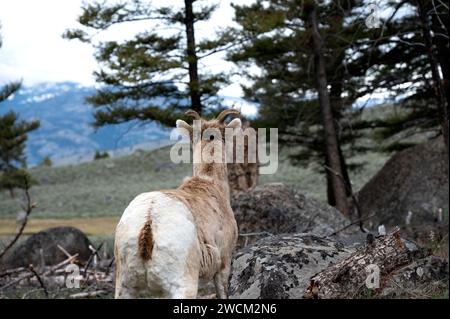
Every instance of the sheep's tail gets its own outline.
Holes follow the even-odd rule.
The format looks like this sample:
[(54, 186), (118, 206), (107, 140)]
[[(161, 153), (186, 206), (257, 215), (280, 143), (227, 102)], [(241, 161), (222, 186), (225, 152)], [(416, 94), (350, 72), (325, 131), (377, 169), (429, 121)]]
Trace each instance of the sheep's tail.
[(153, 247), (153, 238), (150, 214), (149, 215), (147, 219), (147, 220), (141, 230), (139, 235), (138, 244), (138, 248), (140, 257), (145, 261), (147, 261), (151, 259)]

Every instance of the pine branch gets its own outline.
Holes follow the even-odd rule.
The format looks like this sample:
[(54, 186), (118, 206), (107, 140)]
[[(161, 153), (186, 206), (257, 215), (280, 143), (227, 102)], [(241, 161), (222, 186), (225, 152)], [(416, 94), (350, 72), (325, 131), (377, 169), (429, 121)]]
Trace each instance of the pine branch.
[(20, 88), (22, 84), (21, 80), (16, 82), (12, 82), (6, 85), (0, 89), (0, 102), (2, 102), (6, 100), (13, 94), (20, 89)]

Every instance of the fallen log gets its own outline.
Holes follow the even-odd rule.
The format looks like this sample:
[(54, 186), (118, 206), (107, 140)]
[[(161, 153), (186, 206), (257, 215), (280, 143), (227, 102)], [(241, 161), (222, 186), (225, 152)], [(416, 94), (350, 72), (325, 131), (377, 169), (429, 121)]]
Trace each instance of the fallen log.
[(8, 269), (0, 273), (0, 278), (3, 277), (15, 275), (28, 270), (26, 269), (28, 268), (20, 267), (18, 268), (12, 269)]
[(96, 297), (101, 295), (108, 294), (109, 292), (105, 290), (97, 290), (99, 291), (85, 292), (79, 293), (70, 295), (70, 298), (77, 299), (83, 298)]
[[(40, 276), (44, 277), (48, 276), (51, 274), (66, 265), (75, 261), (77, 256), (78, 256), (78, 252), (76, 254), (56, 265), (51, 267)], [(27, 273), (25, 273), (25, 275), (19, 277), (14, 280), (11, 281), (5, 285), (0, 287), (0, 291), (4, 290), (8, 288), (17, 284), (26, 279), (32, 278), (36, 274), (33, 272), (28, 272), (29, 268), (27, 268), (26, 267)], [(24, 268), (17, 268), (21, 270), (26, 268)]]
[(367, 242), (356, 250), (355, 252), (345, 259), (335, 264), (316, 274), (310, 278), (310, 283), (305, 291), (304, 298), (313, 299), (335, 299), (372, 297), (378, 294), (389, 279), (389, 275), (395, 270), (405, 265), (409, 264), (412, 260), (411, 252), (406, 246), (400, 236), (398, 228), (386, 235), (374, 237), (369, 234)]

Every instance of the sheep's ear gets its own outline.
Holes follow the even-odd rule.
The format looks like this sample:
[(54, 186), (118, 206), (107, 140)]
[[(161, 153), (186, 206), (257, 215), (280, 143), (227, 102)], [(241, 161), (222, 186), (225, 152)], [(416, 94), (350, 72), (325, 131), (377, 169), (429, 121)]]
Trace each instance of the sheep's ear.
[(226, 128), (230, 128), (237, 129), (241, 128), (242, 124), (241, 120), (238, 118), (236, 118), (232, 120), (226, 127)]
[(192, 127), (186, 122), (182, 120), (178, 119), (176, 122), (176, 126), (180, 133), (184, 135), (186, 138), (190, 138), (190, 136), (192, 132)]

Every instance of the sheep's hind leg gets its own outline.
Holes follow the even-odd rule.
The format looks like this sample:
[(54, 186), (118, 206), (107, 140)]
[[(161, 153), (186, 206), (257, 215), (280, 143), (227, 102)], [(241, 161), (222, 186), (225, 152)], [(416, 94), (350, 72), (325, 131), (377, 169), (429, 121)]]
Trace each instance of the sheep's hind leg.
[(126, 267), (128, 268), (120, 267), (123, 264), (119, 261), (119, 268), (116, 273), (116, 277), (115, 298), (118, 299), (135, 299), (139, 298), (142, 291), (144, 287), (142, 287), (141, 283), (144, 279), (142, 275), (140, 275), (136, 272), (134, 268)]
[(115, 291), (115, 299), (135, 299), (139, 298), (139, 293), (138, 289), (133, 288), (125, 287), (121, 285), (117, 285)]
[(230, 273), (230, 266), (224, 266), (220, 271), (215, 274), (214, 278), (214, 282), (216, 290), (216, 294), (218, 299), (228, 299), (228, 284)]
[(198, 289), (198, 280), (191, 280), (181, 285), (183, 286), (175, 286), (170, 288), (168, 294), (170, 299), (194, 299), (197, 297)]
[(194, 268), (183, 269), (179, 269), (179, 276), (173, 276), (170, 281), (171, 282), (166, 282), (165, 289), (163, 289), (167, 292), (168, 298), (175, 299), (194, 299), (197, 297), (198, 289), (199, 278), (198, 267), (192, 267)]

